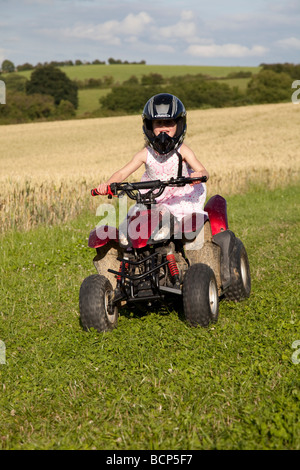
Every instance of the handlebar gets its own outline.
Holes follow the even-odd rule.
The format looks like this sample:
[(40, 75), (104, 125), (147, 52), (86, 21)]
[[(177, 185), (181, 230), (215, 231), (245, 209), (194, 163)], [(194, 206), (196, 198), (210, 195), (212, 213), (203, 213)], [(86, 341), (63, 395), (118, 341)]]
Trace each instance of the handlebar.
[[(115, 183), (108, 185), (107, 194), (110, 199), (113, 196), (119, 197), (125, 193), (132, 199), (137, 201), (139, 203), (155, 203), (155, 199), (161, 195), (167, 186), (173, 187), (175, 186), (179, 187), (198, 182), (207, 182), (207, 177), (205, 176), (193, 178), (191, 177), (186, 177), (172, 178), (166, 181), (156, 180), (149, 181), (128, 183), (129, 182)], [(100, 195), (96, 188), (91, 190), (91, 195), (94, 196)], [(145, 193), (141, 193), (140, 190), (149, 190)], [(153, 191), (157, 190), (157, 192)]]

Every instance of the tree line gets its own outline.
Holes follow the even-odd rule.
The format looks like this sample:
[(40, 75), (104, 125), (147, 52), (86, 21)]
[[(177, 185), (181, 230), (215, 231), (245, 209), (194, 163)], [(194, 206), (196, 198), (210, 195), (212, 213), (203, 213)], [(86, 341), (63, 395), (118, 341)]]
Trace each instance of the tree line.
[[(76, 110), (78, 106), (78, 89), (83, 87), (90, 88), (106, 88), (110, 90), (107, 94), (99, 100), (99, 108), (86, 117), (92, 117), (116, 115), (137, 114), (141, 112), (145, 103), (152, 95), (162, 92), (168, 92), (176, 95), (183, 101), (187, 109), (199, 109), (283, 102), (291, 100), (291, 86), (293, 81), (300, 78), (300, 65), (288, 64), (262, 64), (259, 73), (253, 75), (241, 76), (241, 72), (217, 79), (203, 74), (178, 76), (166, 78), (157, 73), (150, 73), (139, 78), (132, 76), (121, 84), (115, 83), (112, 77), (105, 77), (101, 80), (89, 79), (83, 82), (73, 81), (58, 67), (49, 64), (40, 66), (34, 69), (29, 80), (21, 75), (12, 72), (0, 75), (5, 82), (7, 94), (6, 104), (0, 106), (0, 124), (45, 120), (72, 119), (76, 117)], [(242, 91), (237, 87), (231, 87), (223, 80), (227, 78), (249, 78), (246, 91)]]
[(78, 104), (78, 88), (75, 82), (69, 79), (66, 74), (58, 68), (51, 65), (37, 67), (32, 73), (29, 81), (21, 75), (13, 73), (2, 75), (6, 85), (6, 104), (0, 107), (0, 123), (4, 124), (35, 121), (42, 120), (53, 120), (70, 119), (75, 117)]
[[(244, 72), (231, 73), (226, 77), (219, 79), (200, 74), (180, 76), (165, 78), (158, 74), (151, 74), (142, 77), (141, 81), (133, 76), (121, 85), (113, 87), (110, 93), (99, 100), (101, 106), (98, 115), (111, 112), (115, 114), (134, 114), (140, 112), (149, 97), (162, 91), (167, 91), (177, 96), (184, 102), (187, 109), (214, 108), (260, 104), (287, 102), (291, 100), (291, 86), (294, 79), (300, 79), (300, 65), (287, 64), (262, 64), (259, 73), (253, 75), (247, 71), (245, 77)], [(237, 87), (232, 87), (223, 82), (224, 78), (246, 78), (250, 78), (246, 90), (242, 91)]]
[[(70, 60), (60, 61), (52, 61), (43, 63), (39, 63), (35, 65), (33, 65), (27, 62), (23, 64), (15, 66), (13, 62), (7, 59), (6, 59), (1, 63), (0, 73), (9, 73), (23, 71), (32, 70), (38, 67), (47, 65), (51, 65), (57, 67), (71, 66), (90, 65), (106, 65), (106, 61), (102, 60), (96, 59), (92, 61), (83, 61), (79, 59), (74, 61)], [(141, 65), (145, 65), (147, 61), (143, 60), (137, 62), (130, 62), (126, 60), (124, 62), (120, 59), (115, 59), (110, 57), (107, 61), (108, 65), (121, 64), (127, 65), (130, 64)]]

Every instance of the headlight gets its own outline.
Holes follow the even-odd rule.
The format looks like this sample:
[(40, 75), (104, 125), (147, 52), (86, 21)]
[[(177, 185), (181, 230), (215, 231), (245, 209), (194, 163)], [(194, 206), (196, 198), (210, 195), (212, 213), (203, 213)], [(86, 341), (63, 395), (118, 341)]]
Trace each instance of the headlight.
[(130, 243), (129, 242), (126, 236), (121, 232), (119, 232), (119, 242), (122, 246), (126, 246)]
[(169, 226), (167, 225), (162, 227), (158, 230), (158, 232), (153, 236), (153, 240), (155, 241), (158, 241), (166, 239), (168, 239), (170, 234)]

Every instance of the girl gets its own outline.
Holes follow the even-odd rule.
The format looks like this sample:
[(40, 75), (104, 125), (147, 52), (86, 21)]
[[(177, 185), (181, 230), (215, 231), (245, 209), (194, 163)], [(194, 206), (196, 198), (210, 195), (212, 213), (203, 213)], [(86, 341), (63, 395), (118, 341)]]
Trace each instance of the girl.
[[(208, 172), (196, 157), (193, 151), (183, 143), (186, 132), (186, 111), (184, 105), (176, 96), (165, 93), (161, 93), (150, 98), (144, 108), (142, 116), (143, 122), (143, 130), (146, 142), (145, 148), (136, 154), (129, 163), (112, 175), (107, 182), (99, 185), (97, 189), (99, 193), (103, 195), (107, 194), (107, 186), (114, 182), (123, 182), (144, 163), (146, 171), (142, 177), (142, 181), (158, 180), (166, 180), (179, 176), (194, 177), (209, 176)], [(206, 188), (204, 183), (196, 183), (180, 187), (167, 187), (161, 196), (156, 199), (157, 203), (167, 207), (170, 212), (175, 216), (178, 221), (195, 212), (202, 213), (206, 197)]]

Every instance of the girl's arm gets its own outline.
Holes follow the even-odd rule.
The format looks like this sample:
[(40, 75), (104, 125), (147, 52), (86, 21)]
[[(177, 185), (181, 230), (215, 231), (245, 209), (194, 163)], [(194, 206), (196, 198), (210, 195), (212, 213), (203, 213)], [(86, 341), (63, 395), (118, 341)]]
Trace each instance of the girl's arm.
[(144, 163), (146, 163), (147, 154), (147, 150), (146, 148), (134, 155), (131, 161), (129, 162), (123, 167), (112, 175), (107, 182), (99, 185), (97, 189), (99, 193), (103, 195), (107, 194), (107, 186), (113, 183), (117, 182), (121, 182), (125, 180), (133, 173)]
[(187, 145), (183, 144), (181, 148), (181, 152), (184, 162), (185, 160), (194, 171), (191, 175), (191, 177), (198, 177), (205, 176), (209, 179), (209, 174), (208, 172), (202, 164), (197, 158), (194, 153)]

